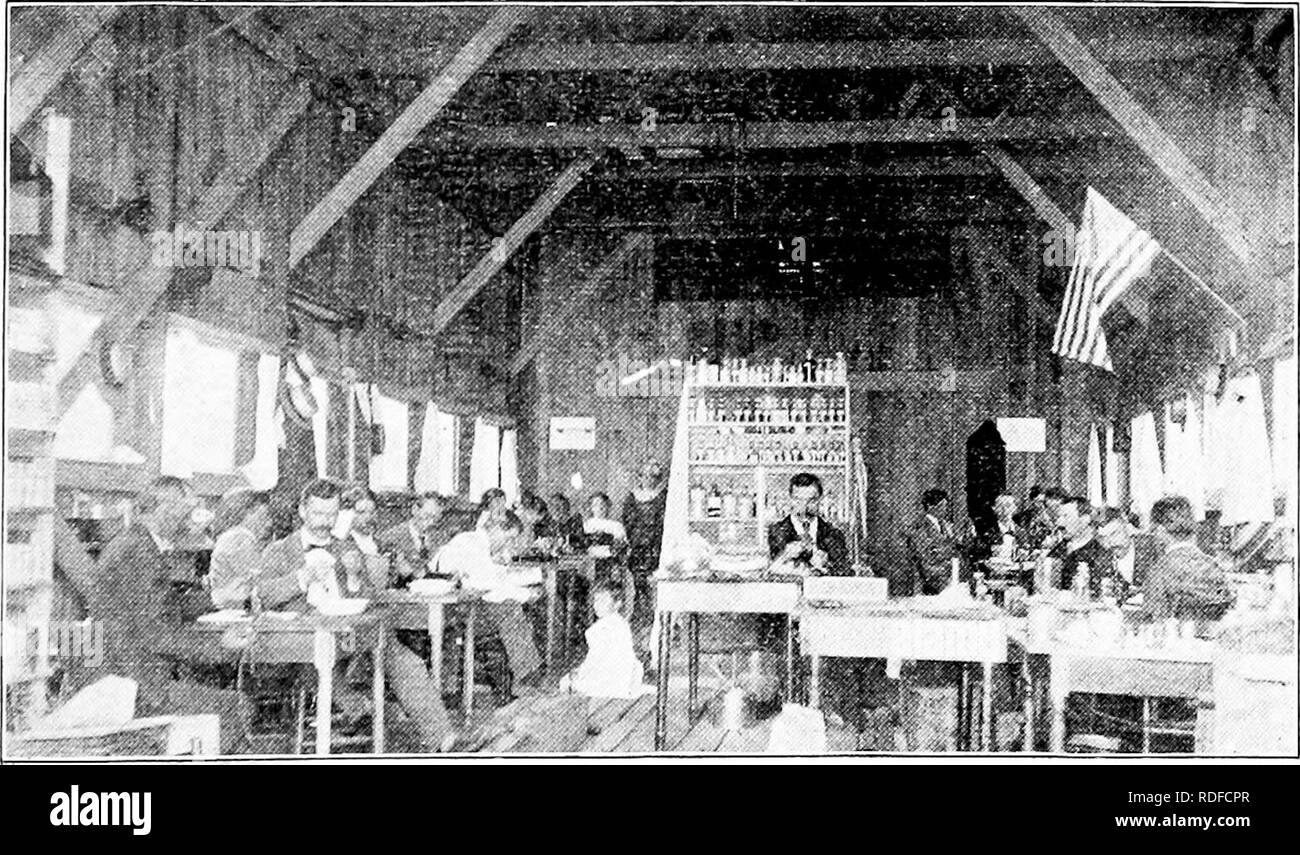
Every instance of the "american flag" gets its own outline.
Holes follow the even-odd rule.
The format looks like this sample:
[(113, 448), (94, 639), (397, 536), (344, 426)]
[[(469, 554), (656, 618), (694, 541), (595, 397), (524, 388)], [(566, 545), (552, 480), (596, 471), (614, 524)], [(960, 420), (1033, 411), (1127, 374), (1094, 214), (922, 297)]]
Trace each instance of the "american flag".
[(1052, 351), (1062, 356), (1113, 371), (1101, 322), (1107, 310), (1136, 279), (1146, 274), (1152, 261), (1161, 250), (1158, 242), (1089, 186), (1077, 240), (1074, 262), (1057, 326)]

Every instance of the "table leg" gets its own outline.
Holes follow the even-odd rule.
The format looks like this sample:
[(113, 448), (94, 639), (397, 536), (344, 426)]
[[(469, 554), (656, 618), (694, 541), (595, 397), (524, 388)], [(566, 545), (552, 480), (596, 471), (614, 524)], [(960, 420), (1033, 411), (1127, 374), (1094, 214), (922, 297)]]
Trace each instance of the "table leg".
[(960, 663), (960, 670), (958, 704), (958, 741), (957, 750), (964, 750), (969, 751), (971, 747), (973, 727), (970, 712), (970, 698), (971, 684), (969, 663)]
[(431, 676), (435, 690), (435, 695), (440, 703), (443, 692), (443, 672), (445, 608), (445, 602), (430, 602), (428, 606), (428, 616), (427, 621), (431, 647), (430, 663), (431, 667)]
[(464, 644), (464, 652), (462, 688), (462, 701), (466, 727), (468, 727), (472, 718), (473, 708), (473, 698), (475, 683), (475, 622), (477, 610), (477, 603), (471, 601), (468, 605), (468, 612), (466, 620), (466, 632)]
[(657, 681), (654, 749), (659, 752), (666, 747), (667, 710), (668, 698), (672, 616), (667, 613), (661, 613), (656, 616), (659, 627), (658, 638)]
[(572, 648), (575, 625), (576, 589), (576, 573), (570, 573), (564, 592), (564, 634), (562, 646), (566, 667), (572, 660)]
[(1053, 753), (1063, 753), (1065, 740), (1065, 700), (1069, 693), (1069, 683), (1068, 664), (1056, 655), (1049, 658), (1049, 686), (1048, 690), (1051, 716), (1050, 748)]
[(794, 646), (795, 642), (794, 619), (793, 614), (786, 614), (785, 679), (783, 698), (785, 703), (793, 703), (795, 687), (795, 659)]
[(331, 746), (333, 674), (335, 659), (335, 635), (327, 630), (316, 630), (314, 635), (315, 653), (314, 657), (318, 680), (315, 750), (316, 755), (329, 755)]
[(819, 709), (821, 704), (820, 691), (821, 656), (813, 655), (809, 658), (811, 663), (809, 681), (809, 703), (811, 707)]
[(992, 710), (992, 662), (983, 662), (983, 669), (981, 717), (981, 739), (980, 746), (981, 750), (986, 752), (995, 750), (993, 743)]
[(697, 713), (696, 708), (698, 696), (699, 656), (699, 630), (700, 618), (697, 613), (692, 613), (687, 616), (688, 640), (688, 697), (687, 701), (688, 721), (694, 722)]
[(555, 670), (556, 638), (558, 598), (558, 572), (555, 567), (551, 566), (545, 569), (545, 592), (547, 600), (546, 611), (546, 639), (545, 662), (548, 674), (553, 674)]
[(1142, 754), (1150, 754), (1150, 729), (1151, 709), (1150, 698), (1144, 696), (1142, 700)]
[(1021, 661), (1021, 677), (1024, 696), (1022, 705), (1023, 709), (1024, 722), (1022, 750), (1026, 752), (1032, 752), (1036, 750), (1035, 734), (1035, 724), (1037, 684), (1034, 677), (1029, 654), (1026, 653)]
[(374, 709), (372, 716), (372, 753), (379, 754), (383, 753), (385, 748), (385, 666), (386, 623), (381, 620), (376, 629), (375, 649), (373, 654), (372, 699)]

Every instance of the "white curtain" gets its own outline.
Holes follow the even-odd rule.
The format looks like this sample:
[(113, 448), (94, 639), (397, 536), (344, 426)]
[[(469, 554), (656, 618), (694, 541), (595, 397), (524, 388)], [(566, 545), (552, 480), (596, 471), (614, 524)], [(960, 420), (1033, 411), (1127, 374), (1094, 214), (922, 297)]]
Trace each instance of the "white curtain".
[(413, 476), (413, 487), (416, 492), (440, 491), (438, 483), (438, 466), (441, 456), (446, 452), (440, 442), (438, 417), (440, 413), (435, 403), (428, 403), (425, 408), (425, 414), (421, 432), (420, 453)]
[(371, 405), (375, 422), (383, 426), (384, 438), (383, 453), (371, 458), (369, 466), (370, 488), (374, 491), (405, 491), (408, 486), (409, 422), (409, 405), (405, 402), (389, 398), (376, 392)]
[(1146, 412), (1133, 419), (1131, 423), (1130, 486), (1131, 507), (1146, 523), (1153, 503), (1162, 497), (1164, 478), (1154, 416), (1151, 412)]
[(1089, 429), (1087, 455), (1087, 495), (1089, 503), (1095, 507), (1100, 507), (1104, 505), (1102, 461), (1098, 430), (1095, 424), (1090, 424)]
[(165, 342), (163, 392), (161, 474), (189, 477), (196, 473), (228, 474), (233, 471), (239, 354), (235, 351), (202, 343), (192, 329), (174, 327), (168, 330)]
[(1272, 462), (1263, 406), (1259, 374), (1251, 373), (1231, 379), (1220, 403), (1221, 412), (1219, 441), (1224, 443), (1224, 472), (1221, 524), (1226, 525), (1271, 522), (1274, 518)]
[(1118, 509), (1123, 507), (1120, 485), (1119, 461), (1114, 446), (1115, 431), (1113, 422), (1107, 422), (1105, 430), (1105, 479), (1104, 492), (1107, 505)]
[(1275, 481), (1275, 494), (1286, 497), (1285, 518), (1294, 521), (1297, 508), (1297, 358), (1292, 356), (1275, 362), (1273, 378), (1273, 470)]
[(1203, 488), (1206, 505), (1209, 509), (1222, 510), (1227, 471), (1227, 436), (1223, 423), (1230, 408), (1220, 404), (1212, 393), (1203, 394), (1202, 419), (1202, 474)]
[(500, 429), (480, 418), (475, 420), (475, 429), (470, 468), (470, 499), (477, 502), (487, 489), (500, 486)]
[(512, 504), (518, 499), (520, 488), (518, 473), (517, 448), (517, 430), (512, 428), (502, 429), (500, 452), (500, 486), (505, 491), (508, 501)]
[(329, 414), (329, 383), (323, 378), (314, 375), (310, 380), (310, 387), (318, 408), (312, 418), (312, 426), (317, 476), (323, 478), (329, 477), (328, 464), (328, 441), (327, 430)]
[(1188, 396), (1184, 400), (1186, 415), (1181, 426), (1173, 420), (1173, 403), (1165, 403), (1164, 423), (1165, 431), (1165, 467), (1164, 490), (1167, 495), (1178, 495), (1187, 498), (1191, 504), (1197, 521), (1204, 519), (1205, 503), (1200, 419), (1195, 401)]
[(270, 490), (278, 483), (278, 443), (279, 426), (276, 421), (280, 360), (277, 354), (261, 353), (257, 367), (257, 391), (255, 409), (254, 439), (254, 458), (242, 467), (242, 472), (254, 490)]
[(60, 420), (53, 444), (53, 457), (60, 459), (103, 462), (112, 461), (114, 441), (114, 415), (112, 407), (102, 396), (97, 385), (91, 382), (84, 387)]

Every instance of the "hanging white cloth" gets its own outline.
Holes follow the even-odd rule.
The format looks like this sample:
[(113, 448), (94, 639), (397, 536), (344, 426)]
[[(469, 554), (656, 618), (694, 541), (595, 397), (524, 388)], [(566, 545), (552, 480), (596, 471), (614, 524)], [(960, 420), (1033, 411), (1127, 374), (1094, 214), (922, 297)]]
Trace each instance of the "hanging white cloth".
[(519, 496), (520, 488), (518, 473), (517, 446), (517, 430), (513, 428), (506, 428), (501, 431), (500, 458), (500, 488), (505, 491), (509, 503), (513, 504)]
[(1090, 424), (1088, 435), (1087, 460), (1087, 495), (1089, 503), (1094, 507), (1100, 507), (1104, 505), (1102, 462), (1101, 452), (1098, 432), (1095, 424)]
[(1146, 412), (1133, 419), (1131, 423), (1130, 484), (1131, 507), (1145, 522), (1149, 516), (1153, 503), (1163, 496), (1163, 473), (1160, 451), (1153, 413)]
[(256, 370), (257, 384), (254, 431), (254, 454), (252, 459), (240, 469), (252, 489), (262, 491), (273, 489), (278, 481), (278, 435), (280, 428), (277, 422), (277, 407), (280, 359), (276, 354), (260, 353)]
[(114, 443), (114, 412), (111, 405), (104, 399), (97, 384), (90, 382), (83, 388), (59, 422), (52, 448), (53, 456), (58, 459), (104, 462), (112, 459)]
[(167, 332), (164, 352), (162, 432), (160, 474), (189, 478), (195, 473), (230, 474), (234, 468), (234, 447), (239, 355), (236, 351), (202, 343), (192, 329), (174, 326)]
[(440, 443), (438, 418), (440, 413), (435, 403), (428, 403), (425, 408), (425, 415), (421, 431), (420, 453), (413, 477), (413, 488), (418, 493), (439, 490), (438, 477), (439, 458), (445, 452)]
[(312, 417), (312, 426), (317, 477), (328, 478), (330, 474), (328, 464), (328, 430), (330, 389), (327, 380), (318, 376), (312, 376), (310, 380), (310, 387), (318, 407)]
[(1221, 433), (1218, 439), (1224, 443), (1225, 461), (1221, 525), (1271, 522), (1274, 518), (1272, 461), (1258, 373), (1251, 372), (1231, 379), (1220, 405), (1227, 410), (1220, 422)]
[(1174, 404), (1167, 401), (1164, 408), (1165, 446), (1164, 488), (1166, 495), (1176, 495), (1186, 497), (1191, 504), (1196, 520), (1204, 519), (1205, 502), (1204, 495), (1201, 428), (1195, 401), (1189, 397), (1184, 399), (1185, 416), (1181, 425), (1173, 419)]
[(500, 428), (480, 418), (475, 420), (475, 428), (470, 469), (470, 498), (477, 502), (486, 490), (500, 487), (501, 482), (500, 461)]
[(382, 426), (384, 437), (383, 452), (370, 458), (369, 469), (370, 490), (377, 492), (392, 491), (402, 492), (408, 488), (409, 442), (409, 406), (406, 402), (390, 398), (376, 392), (371, 405), (374, 422)]

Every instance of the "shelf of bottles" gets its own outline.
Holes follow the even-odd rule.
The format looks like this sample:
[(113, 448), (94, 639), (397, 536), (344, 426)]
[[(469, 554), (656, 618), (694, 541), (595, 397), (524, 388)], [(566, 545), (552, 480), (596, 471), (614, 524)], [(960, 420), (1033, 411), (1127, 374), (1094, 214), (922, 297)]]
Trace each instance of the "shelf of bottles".
[(810, 352), (803, 359), (756, 364), (743, 359), (725, 359), (718, 363), (699, 362), (691, 366), (688, 435), (689, 526), (725, 552), (750, 553), (765, 551), (767, 526), (789, 513), (789, 480), (800, 471), (817, 475), (823, 483), (822, 515), (842, 528), (849, 514), (850, 440), (850, 397), (844, 355), (816, 359)]

